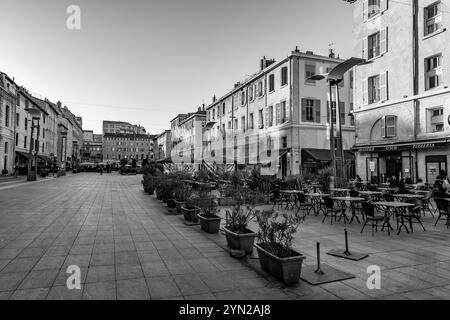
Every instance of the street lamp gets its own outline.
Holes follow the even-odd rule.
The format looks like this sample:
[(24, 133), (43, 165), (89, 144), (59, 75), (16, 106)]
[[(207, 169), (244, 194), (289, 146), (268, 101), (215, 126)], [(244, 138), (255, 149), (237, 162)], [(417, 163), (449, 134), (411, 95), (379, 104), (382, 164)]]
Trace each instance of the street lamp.
[[(28, 166), (27, 177), (27, 181), (36, 181), (37, 177), (37, 160), (39, 145), (39, 134), (40, 128), (39, 123), (41, 115), (41, 111), (36, 108), (28, 108), (24, 110), (30, 114), (31, 118), (32, 117), (30, 146), (29, 153)], [(33, 141), (34, 128), (37, 128), (37, 136), (36, 141)], [(32, 170), (33, 144), (34, 146), (34, 163), (35, 167), (33, 172)], [(37, 125), (34, 124), (35, 119), (37, 121)]]
[[(344, 175), (344, 155), (341, 126), (339, 98), (339, 84), (343, 81), (343, 77), (346, 72), (356, 66), (366, 63), (366, 60), (353, 57), (335, 66), (328, 74), (320, 74), (307, 78), (311, 80), (320, 80), (327, 79), (329, 86), (329, 101), (330, 127), (330, 142), (331, 162), (332, 170), (338, 186), (343, 186), (345, 178)], [(333, 101), (332, 97), (333, 86), (335, 87), (336, 97), (335, 106), (333, 109)], [(336, 142), (334, 135), (334, 126), (333, 115), (336, 114)], [(332, 112), (334, 108), (335, 113)]]

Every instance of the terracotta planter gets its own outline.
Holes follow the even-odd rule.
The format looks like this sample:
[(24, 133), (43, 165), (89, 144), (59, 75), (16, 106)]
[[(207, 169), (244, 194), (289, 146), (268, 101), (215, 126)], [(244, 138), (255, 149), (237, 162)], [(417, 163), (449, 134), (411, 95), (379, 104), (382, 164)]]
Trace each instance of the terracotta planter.
[(261, 244), (254, 244), (258, 252), (261, 268), (265, 271), (272, 275), (276, 278), (281, 282), (285, 284), (291, 284), (299, 282), (302, 266), (303, 261), (306, 257), (294, 251), (293, 252), (293, 256), (286, 258), (282, 258), (278, 257), (267, 251), (263, 248)]
[(253, 250), (254, 240), (257, 234), (253, 232), (247, 229), (246, 228), (247, 233), (236, 233), (231, 231), (226, 227), (224, 227), (227, 243), (230, 248), (234, 250), (238, 250), (245, 251), (246, 254), (251, 254)]
[(184, 218), (187, 222), (194, 223), (198, 223), (198, 215), (200, 212), (200, 208), (189, 209), (183, 206), (182, 209), (184, 217)]
[(231, 197), (223, 197), (219, 198), (219, 204), (220, 206), (224, 206), (228, 207), (236, 205), (237, 201), (233, 198)]
[(219, 232), (221, 218), (216, 216), (217, 217), (203, 217), (202, 215), (198, 215), (200, 222), (202, 230), (208, 233), (214, 234)]

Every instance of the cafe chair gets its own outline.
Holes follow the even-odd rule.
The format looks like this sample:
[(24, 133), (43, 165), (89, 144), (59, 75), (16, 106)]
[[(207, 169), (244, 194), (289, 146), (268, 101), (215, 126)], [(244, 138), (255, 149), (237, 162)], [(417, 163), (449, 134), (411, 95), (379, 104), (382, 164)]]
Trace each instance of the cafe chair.
[(314, 205), (312, 202), (308, 201), (306, 196), (304, 194), (300, 193), (298, 194), (297, 195), (297, 203), (298, 211), (299, 213), (302, 209), (304, 212), (303, 218), (304, 217), (310, 214), (310, 212), (314, 210)]
[(430, 213), (434, 219), (434, 213), (436, 213), (436, 209), (432, 203), (431, 200), (433, 193), (432, 191), (427, 191), (429, 192), (425, 193), (423, 198), (422, 199), (422, 209), (424, 216), (426, 211), (430, 212)]
[[(385, 220), (385, 216), (383, 215), (377, 215), (376, 213), (375, 206), (370, 202), (362, 202), (362, 206), (364, 214), (365, 220), (364, 224), (360, 233), (363, 233), (366, 226), (370, 223), (372, 228), (372, 236), (374, 236), (374, 231), (378, 232), (378, 226), (382, 227)], [(390, 235), (390, 231), (388, 226), (388, 235)]]
[(422, 205), (423, 204), (420, 203), (411, 209), (406, 211), (405, 213), (400, 213), (396, 215), (397, 221), (397, 225), (398, 227), (399, 218), (401, 218), (401, 214), (409, 223), (409, 227), (410, 225), (411, 232), (413, 232), (413, 223), (419, 223), (423, 229), (423, 231), (427, 231), (421, 221), (421, 215)]
[(270, 200), (273, 204), (273, 210), (278, 204), (278, 209), (283, 208), (283, 204), (287, 206), (287, 198), (282, 195), (279, 190), (273, 190)]
[(333, 217), (336, 222), (337, 220), (337, 216), (339, 212), (342, 215), (344, 209), (336, 205), (336, 204), (331, 197), (324, 197), (325, 209), (324, 213), (324, 217), (322, 221), (322, 223), (324, 223), (327, 217), (330, 216), (331, 222), (332, 225), (333, 223)]
[(435, 199), (435, 200), (439, 214), (434, 226), (436, 227), (441, 218), (444, 216), (446, 217), (446, 225), (448, 230), (450, 227), (450, 206), (448, 201), (438, 198)]

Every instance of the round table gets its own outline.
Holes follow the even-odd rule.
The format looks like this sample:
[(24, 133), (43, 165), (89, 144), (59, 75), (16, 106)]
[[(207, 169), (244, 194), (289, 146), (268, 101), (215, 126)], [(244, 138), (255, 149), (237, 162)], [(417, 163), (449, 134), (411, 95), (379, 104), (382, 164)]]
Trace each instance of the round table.
[[(400, 213), (404, 212), (410, 208), (415, 206), (414, 204), (402, 202), (392, 201), (385, 201), (381, 202), (374, 202), (374, 205), (380, 207), (384, 210), (385, 214), (386, 221), (383, 225), (383, 230), (385, 225), (392, 230), (394, 230), (393, 229), (390, 223), (390, 217), (394, 214)], [(401, 215), (401, 223), (399, 227), (397, 235), (401, 233), (401, 228), (404, 227), (408, 234), (410, 232), (409, 231), (406, 225), (405, 226), (403, 215)]]
[(324, 213), (324, 211), (321, 205), (321, 201), (323, 197), (327, 197), (331, 195), (330, 194), (320, 193), (305, 193), (305, 196), (310, 198), (312, 203), (313, 203), (314, 213), (316, 217), (322, 210), (322, 213)]
[[(350, 202), (350, 207), (352, 210), (352, 216), (349, 222), (350, 225), (356, 217), (356, 219), (360, 224), (359, 218), (356, 216), (355, 209), (355, 205), (354, 207), (355, 202), (361, 202), (366, 200), (363, 198), (346, 196), (348, 197), (334, 197), (330, 198), (341, 203), (340, 205), (342, 208), (344, 207), (346, 202)], [(344, 224), (348, 218), (344, 211), (343, 211), (340, 218), (344, 216)]]

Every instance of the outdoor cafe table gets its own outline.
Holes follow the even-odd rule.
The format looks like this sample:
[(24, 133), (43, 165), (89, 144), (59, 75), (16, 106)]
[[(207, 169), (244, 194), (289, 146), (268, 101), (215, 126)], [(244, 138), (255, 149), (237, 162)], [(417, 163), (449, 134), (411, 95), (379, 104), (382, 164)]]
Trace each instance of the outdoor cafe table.
[(321, 204), (322, 204), (321, 201), (323, 197), (327, 197), (331, 195), (330, 194), (320, 193), (305, 193), (305, 196), (310, 198), (312, 205), (313, 203), (313, 208), (315, 216), (316, 216), (322, 211), (323, 214), (324, 212), (324, 211)]
[(317, 193), (317, 189), (319, 189), (323, 188), (323, 185), (322, 184), (314, 183), (312, 184), (306, 185), (313, 188), (313, 192), (316, 193)]
[(297, 195), (299, 194), (303, 194), (303, 191), (295, 190), (280, 190), (280, 193), (288, 196), (287, 201), (286, 208), (290, 205), (293, 209), (297, 202)]
[(423, 197), (423, 195), (413, 194), (393, 194), (394, 198), (407, 199), (422, 199)]
[(358, 191), (359, 195), (371, 199), (376, 198), (382, 195), (383, 193), (380, 191)]
[[(393, 229), (390, 223), (390, 217), (393, 216), (395, 217), (395, 214), (400, 213), (406, 213), (407, 210), (415, 206), (414, 204), (395, 201), (389, 202), (391, 201), (386, 201), (388, 202), (374, 202), (374, 206), (380, 207), (385, 210), (385, 221), (383, 225), (383, 229), (385, 224), (386, 226), (392, 230), (394, 230)], [(401, 222), (399, 226), (397, 235), (401, 233), (401, 228), (404, 227), (408, 234), (409, 230), (404, 222), (404, 218), (402, 214), (401, 218)]]
[[(352, 197), (346, 196), (348, 197), (332, 197), (331, 199), (335, 200), (335, 201), (339, 202), (341, 207), (346, 209), (346, 203), (349, 202), (350, 204), (350, 208), (352, 212), (352, 216), (349, 222), (350, 225), (356, 217), (356, 219), (359, 223), (360, 223), (359, 219), (356, 214), (355, 208), (355, 204), (359, 202), (365, 201), (365, 199), (364, 198), (356, 197)], [(343, 215), (345, 224), (348, 219), (344, 209)]]
[(398, 188), (382, 187), (376, 189), (378, 190), (389, 193), (392, 192), (394, 192), (398, 190)]
[(332, 188), (329, 190), (333, 195), (338, 196), (347, 195), (350, 190), (351, 189), (337, 188)]

